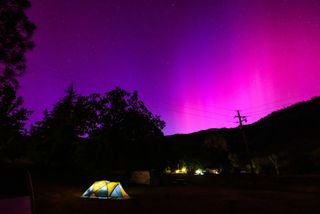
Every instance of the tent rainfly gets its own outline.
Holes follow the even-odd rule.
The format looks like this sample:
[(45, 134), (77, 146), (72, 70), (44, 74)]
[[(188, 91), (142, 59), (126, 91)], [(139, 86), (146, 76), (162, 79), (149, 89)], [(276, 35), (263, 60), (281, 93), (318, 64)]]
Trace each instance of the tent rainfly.
[(109, 199), (127, 199), (130, 197), (129, 196), (124, 190), (120, 183), (121, 182), (112, 182), (105, 180), (101, 180), (103, 181), (97, 181), (84, 192), (82, 196), (84, 198), (90, 198)]

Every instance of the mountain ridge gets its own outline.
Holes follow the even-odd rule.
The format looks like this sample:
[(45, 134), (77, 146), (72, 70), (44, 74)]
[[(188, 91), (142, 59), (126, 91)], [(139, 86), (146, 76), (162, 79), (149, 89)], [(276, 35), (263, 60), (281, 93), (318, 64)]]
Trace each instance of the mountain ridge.
[[(251, 159), (267, 159), (271, 156), (276, 156), (289, 171), (296, 167), (295, 171), (301, 172), (304, 171), (320, 171), (320, 97), (318, 96), (306, 101), (302, 101), (287, 107), (271, 113), (252, 124), (243, 126), (249, 148)], [(210, 148), (217, 147), (216, 145), (224, 144), (225, 150), (229, 154), (238, 154), (239, 158), (245, 154), (245, 147), (240, 130), (237, 126), (236, 128), (213, 128), (187, 134), (178, 134), (165, 136), (165, 140), (168, 144), (172, 154), (171, 157), (177, 154), (176, 161), (180, 159), (201, 159), (201, 156), (206, 153), (210, 144)], [(206, 157), (209, 159), (218, 153), (216, 151)], [(222, 150), (219, 146), (220, 155)]]

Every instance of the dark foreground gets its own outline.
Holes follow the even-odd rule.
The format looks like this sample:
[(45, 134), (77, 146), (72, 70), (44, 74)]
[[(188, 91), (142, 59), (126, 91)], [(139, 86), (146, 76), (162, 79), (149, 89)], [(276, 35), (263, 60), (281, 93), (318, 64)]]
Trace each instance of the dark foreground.
[(136, 186), (129, 186), (123, 185), (125, 190), (131, 197), (131, 199), (125, 200), (112, 200), (84, 199), (79, 196), (91, 185), (91, 183), (85, 184), (74, 183), (63, 184), (63, 182), (45, 181), (34, 181), (36, 204), (36, 213), (40, 214), (81, 213), (115, 213), (119, 214), (124, 213), (206, 213), (257, 213), (261, 214), (266, 213), (320, 213), (320, 187), (318, 182), (311, 182), (307, 179), (302, 178), (296, 179), (285, 179), (281, 182), (265, 179), (263, 181), (257, 180), (253, 182), (249, 179), (245, 182), (220, 182), (225, 178), (215, 178), (211, 181), (207, 178), (199, 178), (202, 179), (207, 179), (203, 182), (199, 181), (193, 183), (169, 185), (156, 187)]

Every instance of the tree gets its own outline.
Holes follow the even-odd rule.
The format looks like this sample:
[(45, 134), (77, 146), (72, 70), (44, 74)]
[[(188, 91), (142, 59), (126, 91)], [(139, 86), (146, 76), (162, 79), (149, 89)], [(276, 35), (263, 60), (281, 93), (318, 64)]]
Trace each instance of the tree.
[(212, 168), (218, 168), (223, 169), (222, 173), (230, 173), (231, 170), (232, 172), (232, 166), (230, 158), (231, 153), (230, 150), (228, 143), (224, 136), (216, 135), (209, 135), (205, 138), (204, 145), (204, 150), (202, 155), (204, 160), (205, 158), (208, 165)]
[(17, 143), (22, 141), (17, 140), (22, 137), (24, 123), (31, 112), (22, 107), (23, 101), (22, 97), (17, 97), (15, 90), (18, 85), (17, 78), (22, 75), (26, 68), (26, 63), (25, 52), (33, 48), (33, 42), (31, 39), (35, 26), (27, 17), (25, 14), (25, 10), (31, 6), (28, 0), (1, 0), (0, 3), (0, 151), (3, 155), (14, 157), (21, 146), (13, 146)]
[(100, 149), (97, 150), (97, 158), (102, 159), (104, 164), (108, 163), (112, 166), (110, 167), (127, 169), (130, 168), (147, 168), (152, 166), (161, 155), (160, 152), (159, 140), (163, 135), (161, 130), (165, 127), (165, 122), (161, 120), (159, 116), (152, 114), (138, 97), (138, 94), (135, 90), (132, 94), (116, 86), (115, 89), (99, 97), (99, 99), (96, 111), (98, 115), (98, 122), (96, 131), (93, 137), (99, 145)]
[(152, 166), (156, 166), (158, 162), (162, 157), (161, 148), (159, 139), (163, 136), (162, 130), (165, 124), (158, 116), (152, 114), (138, 97), (138, 93), (134, 92), (131, 94), (120, 88), (115, 89), (102, 95), (94, 94), (87, 96), (82, 96), (75, 93), (73, 85), (66, 90), (66, 95), (54, 105), (53, 111), (45, 111), (43, 120), (35, 124), (32, 128), (32, 136), (37, 145), (38, 151), (38, 160), (43, 161), (49, 165), (62, 166), (67, 166), (71, 164), (86, 168), (92, 166), (96, 167), (91, 170), (116, 169), (148, 168)]
[(75, 93), (73, 85), (71, 85), (66, 91), (66, 95), (59, 101), (55, 104), (53, 110), (49, 112), (50, 111), (45, 110), (43, 120), (35, 124), (32, 128), (32, 135), (35, 140), (38, 147), (39, 148), (40, 160), (46, 162), (47, 164), (60, 166), (65, 165), (65, 166), (69, 165), (72, 159), (72, 153), (75, 149), (75, 143), (79, 137), (84, 134), (85, 130), (86, 118), (89, 118), (84, 115), (84, 107), (85, 99), (81, 96)]
[(28, 0), (1, 0), (0, 3), (0, 84), (11, 84), (14, 86), (18, 85), (16, 78), (22, 75), (26, 68), (26, 63), (25, 52), (32, 49), (34, 45), (33, 41), (31, 39), (33, 33), (35, 29), (35, 25), (29, 20), (24, 11), (31, 6)]
[(0, 85), (0, 153), (2, 157), (6, 156), (11, 159), (14, 158), (15, 152), (20, 148), (16, 148), (12, 150), (13, 145), (17, 143), (19, 138), (23, 135), (25, 131), (24, 128), (25, 122), (28, 118), (32, 111), (27, 110), (26, 108), (22, 107), (23, 103), (22, 97), (17, 97), (15, 90), (12, 85), (6, 85), (2, 84), (4, 85)]

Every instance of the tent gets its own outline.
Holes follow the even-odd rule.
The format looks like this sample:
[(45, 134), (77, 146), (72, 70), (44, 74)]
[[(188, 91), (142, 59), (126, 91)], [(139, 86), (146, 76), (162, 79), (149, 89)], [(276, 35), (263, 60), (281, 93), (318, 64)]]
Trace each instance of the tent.
[(128, 199), (129, 197), (129, 195), (125, 192), (123, 188), (119, 182), (112, 182), (105, 180), (101, 180), (103, 181), (97, 181), (83, 193), (82, 197), (86, 198), (90, 198), (109, 199)]

